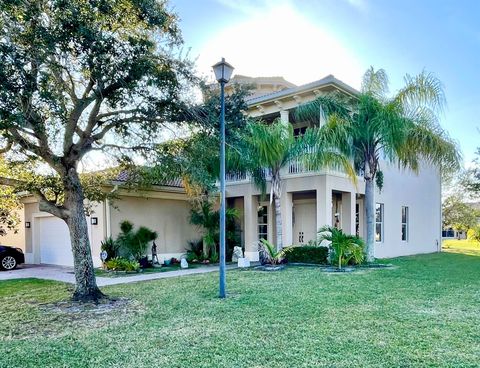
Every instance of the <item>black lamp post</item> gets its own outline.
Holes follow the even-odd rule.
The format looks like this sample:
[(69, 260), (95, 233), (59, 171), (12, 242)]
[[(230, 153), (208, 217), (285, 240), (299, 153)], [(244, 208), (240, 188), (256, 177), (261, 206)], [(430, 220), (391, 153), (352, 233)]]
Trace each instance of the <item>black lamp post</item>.
[(224, 90), (225, 84), (229, 82), (231, 76), (234, 68), (222, 58), (223, 59), (212, 67), (214, 71), (216, 80), (220, 83), (221, 112), (220, 117), (220, 187), (221, 202), (220, 213), (220, 271), (219, 294), (220, 298), (226, 298), (226, 218), (225, 213), (226, 209), (225, 194), (225, 105)]

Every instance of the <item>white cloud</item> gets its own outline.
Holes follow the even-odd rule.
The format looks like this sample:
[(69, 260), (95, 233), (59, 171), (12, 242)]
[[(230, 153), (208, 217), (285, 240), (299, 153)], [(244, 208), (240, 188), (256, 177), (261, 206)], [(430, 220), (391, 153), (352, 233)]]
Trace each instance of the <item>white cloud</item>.
[(201, 46), (197, 66), (200, 73), (211, 76), (211, 66), (223, 56), (233, 65), (236, 73), (251, 76), (282, 76), (293, 83), (300, 84), (307, 83), (321, 78), (329, 74), (333, 74), (338, 78), (355, 87), (359, 87), (361, 77), (365, 68), (349, 50), (331, 34), (320, 26), (311, 22), (307, 17), (303, 15), (289, 2), (275, 2), (267, 1), (263, 5), (255, 7), (251, 2), (244, 2), (238, 1), (236, 6), (238, 10), (249, 15), (248, 19), (232, 25), (222, 30), (214, 37)]
[(362, 11), (366, 11), (367, 9), (367, 4), (365, 0), (347, 0), (348, 3), (352, 6)]

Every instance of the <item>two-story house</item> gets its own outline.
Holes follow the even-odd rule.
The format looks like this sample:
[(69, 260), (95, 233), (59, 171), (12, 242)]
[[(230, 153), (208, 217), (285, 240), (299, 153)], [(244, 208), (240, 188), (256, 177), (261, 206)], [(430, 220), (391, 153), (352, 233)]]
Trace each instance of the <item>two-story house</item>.
[[(420, 171), (418, 175), (383, 162), (384, 186), (381, 191), (376, 190), (376, 237), (375, 256), (381, 258), (439, 251), (441, 238), (441, 183), (439, 169), (425, 165)], [(305, 244), (316, 236), (317, 229), (324, 225), (338, 226), (348, 233), (365, 237), (364, 204), (365, 185), (360, 176), (356, 187), (345, 174), (333, 170), (312, 171), (306, 170), (300, 162), (291, 162), (283, 172), (283, 184), (281, 202), (282, 210), (283, 242), (284, 246)], [(247, 257), (253, 260), (258, 260), (258, 242), (261, 237), (275, 243), (275, 232), (274, 209), (268, 197), (262, 198), (260, 191), (253, 184), (245, 174), (229, 174), (227, 178), (227, 201), (228, 205), (239, 209), (243, 216), (240, 222), (243, 242)], [(330, 75), (323, 79), (300, 86), (293, 86), (261, 95), (257, 94), (248, 100), (248, 115), (270, 122), (278, 118), (293, 125), (295, 135), (302, 135), (309, 124), (295, 119), (294, 109), (301, 104), (313, 100), (319, 95), (336, 91), (350, 96), (354, 98), (358, 91)], [(268, 87), (262, 86), (263, 90), (268, 91)]]
[[(440, 251), (441, 227), (441, 188), (440, 175), (437, 169), (426, 166), (421, 169), (418, 175), (383, 163), (384, 189), (376, 192), (376, 236), (375, 257), (382, 258), (413, 254)], [(317, 229), (326, 224), (340, 227), (348, 233), (365, 236), (364, 205), (364, 183), (360, 176), (356, 187), (344, 173), (329, 170), (317, 171), (306, 170), (300, 162), (291, 162), (283, 172), (282, 205), (283, 242), (284, 246), (305, 244), (316, 236)], [(173, 182), (166, 185), (153, 187), (148, 190), (131, 192), (123, 188), (121, 180), (113, 183), (107, 190), (116, 192), (120, 199), (114, 203), (107, 201), (95, 203), (88, 219), (89, 233), (95, 266), (101, 264), (99, 256), (101, 241), (110, 236), (115, 238), (120, 231), (119, 224), (126, 218), (138, 226), (146, 226), (159, 233), (156, 242), (160, 260), (172, 257), (180, 257), (187, 249), (189, 241), (202, 237), (201, 230), (189, 223), (190, 207), (189, 198), (180, 182)], [(313, 99), (320, 94), (336, 91), (355, 97), (357, 91), (332, 76), (301, 86), (295, 86), (280, 77), (262, 78), (238, 77), (232, 80), (256, 85), (248, 102), (248, 114), (268, 122), (278, 118), (293, 125), (295, 134), (302, 135), (309, 124), (296, 120), (293, 111), (298, 105)], [(22, 198), (23, 209), (18, 212), (22, 223), (17, 232), (10, 232), (0, 239), (1, 243), (19, 247), (24, 250), (27, 263), (42, 263), (72, 266), (73, 262), (68, 228), (62, 220), (40, 210), (37, 200), (31, 196)], [(264, 198), (246, 175), (229, 174), (227, 178), (227, 204), (240, 210), (240, 227), (246, 256), (252, 260), (258, 260), (258, 241), (263, 237), (275, 243), (274, 212), (268, 198)]]

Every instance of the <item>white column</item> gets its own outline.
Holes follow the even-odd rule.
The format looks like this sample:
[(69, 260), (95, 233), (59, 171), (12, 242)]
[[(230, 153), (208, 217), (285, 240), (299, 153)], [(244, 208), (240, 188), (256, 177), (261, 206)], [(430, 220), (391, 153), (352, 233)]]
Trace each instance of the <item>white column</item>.
[(245, 250), (245, 257), (252, 261), (259, 261), (258, 242), (258, 200), (257, 196), (253, 196), (249, 194), (249, 195), (244, 196), (244, 228)]
[(282, 122), (288, 123), (289, 121), (289, 114), (288, 110), (281, 110), (280, 113), (280, 118)]
[(282, 235), (283, 247), (291, 246), (293, 242), (293, 220), (292, 211), (293, 207), (292, 192), (287, 192), (282, 195), (281, 200), (282, 222)]
[(341, 225), (343, 231), (347, 234), (355, 235), (355, 213), (356, 207), (355, 209), (356, 202), (355, 193), (351, 192), (342, 192), (342, 221)]
[(317, 230), (321, 227), (327, 225), (332, 226), (332, 191), (328, 184), (326, 176), (322, 178), (320, 184), (316, 190), (316, 212), (317, 226)]

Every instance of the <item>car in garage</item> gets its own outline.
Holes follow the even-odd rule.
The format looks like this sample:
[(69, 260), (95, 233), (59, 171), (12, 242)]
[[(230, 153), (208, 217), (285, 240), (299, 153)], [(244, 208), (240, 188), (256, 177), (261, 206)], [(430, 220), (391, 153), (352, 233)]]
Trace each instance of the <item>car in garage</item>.
[(14, 247), (4, 245), (0, 245), (0, 270), (12, 270), (16, 268), (19, 264), (23, 264), (25, 261), (25, 257), (22, 249)]

